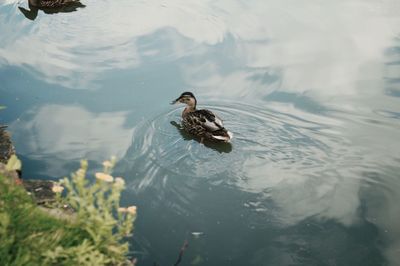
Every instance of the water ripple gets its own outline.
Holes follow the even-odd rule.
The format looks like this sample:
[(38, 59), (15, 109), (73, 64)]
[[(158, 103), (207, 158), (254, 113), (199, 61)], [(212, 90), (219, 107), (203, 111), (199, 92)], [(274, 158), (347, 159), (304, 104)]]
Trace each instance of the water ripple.
[(146, 173), (145, 180), (140, 180), (140, 187), (150, 184), (160, 171), (170, 173), (167, 175), (185, 176), (189, 178), (212, 178), (218, 176), (232, 176), (234, 183), (237, 175), (248, 176), (238, 179), (246, 179), (254, 177), (254, 173), (274, 164), (279, 169), (285, 169), (293, 174), (297, 170), (309, 171), (314, 168), (320, 168), (324, 160), (336, 152), (331, 146), (332, 138), (337, 142), (337, 136), (328, 135), (324, 140), (320, 133), (317, 139), (314, 133), (328, 126), (271, 110), (237, 103), (230, 104), (215, 104), (205, 107), (214, 111), (225, 120), (225, 125), (235, 136), (231, 144), (207, 144), (203, 145), (182, 130), (179, 125), (181, 109), (174, 109), (138, 126), (133, 135), (133, 142), (125, 157), (133, 166), (143, 169), (142, 173)]

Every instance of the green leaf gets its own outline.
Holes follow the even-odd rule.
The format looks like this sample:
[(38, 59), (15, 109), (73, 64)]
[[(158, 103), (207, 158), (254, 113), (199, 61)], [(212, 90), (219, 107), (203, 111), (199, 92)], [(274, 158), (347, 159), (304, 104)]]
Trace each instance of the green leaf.
[(6, 109), (6, 106), (1, 106), (0, 104), (0, 110)]
[(7, 170), (10, 171), (17, 170), (21, 170), (21, 162), (16, 155), (12, 155), (8, 161), (6, 167)]

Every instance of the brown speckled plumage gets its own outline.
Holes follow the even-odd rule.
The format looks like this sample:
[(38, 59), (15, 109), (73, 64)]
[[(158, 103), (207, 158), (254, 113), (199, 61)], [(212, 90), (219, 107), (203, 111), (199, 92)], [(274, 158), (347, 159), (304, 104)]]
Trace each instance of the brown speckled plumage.
[(76, 9), (86, 7), (78, 0), (28, 0), (29, 5), (29, 9), (23, 8), (25, 7), (19, 6), (18, 8), (26, 18), (30, 20), (34, 20), (37, 18), (39, 10), (42, 10), (46, 14), (66, 13), (71, 12), (78, 11)]
[(204, 109), (200, 110), (196, 110), (197, 101), (193, 94), (189, 92), (184, 92), (180, 97), (173, 102), (174, 103), (178, 102), (188, 104), (182, 114), (182, 126), (184, 130), (193, 135), (199, 137), (203, 140), (204, 139), (215, 142), (229, 142), (232, 137), (232, 133), (225, 129), (222, 119), (221, 119), (211, 111)]
[(29, 3), (33, 6), (40, 8), (57, 8), (71, 6), (82, 5), (79, 0), (29, 0)]

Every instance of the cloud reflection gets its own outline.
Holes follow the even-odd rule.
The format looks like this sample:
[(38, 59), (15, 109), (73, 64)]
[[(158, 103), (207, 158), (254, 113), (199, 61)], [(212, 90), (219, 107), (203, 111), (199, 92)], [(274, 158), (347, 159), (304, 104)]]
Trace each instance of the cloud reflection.
[[(41, 170), (41, 174), (54, 177), (66, 173), (65, 165), (73, 161), (78, 161), (83, 158), (95, 161), (100, 162), (112, 155), (121, 158), (129, 145), (131, 141), (132, 133), (132, 129), (124, 127), (127, 113), (123, 112), (103, 113), (95, 114), (90, 112), (79, 106), (46, 105), (25, 114), (18, 120), (11, 124), (11, 128), (14, 133), (13, 137), (18, 145), (18, 152), (24, 156), (28, 155), (32, 158), (39, 159), (46, 162), (46, 166)], [(41, 158), (36, 158), (34, 154), (40, 154)], [(65, 169), (65, 172), (59, 169)]]
[[(236, 146), (220, 160), (221, 155), (175, 139), (174, 133), (158, 130), (168, 128), (164, 123), (154, 123), (139, 142), (142, 151), (136, 151), (133, 144), (131, 157), (141, 152), (144, 170), (148, 170), (148, 176), (137, 185), (142, 188), (161, 181), (160, 189), (165, 187), (167, 177), (157, 178), (164, 168), (172, 174), (180, 173), (186, 159), (188, 167), (184, 170), (188, 176), (195, 177), (212, 174), (216, 180), (223, 171), (231, 171), (232, 180), (227, 180), (243, 191), (258, 194), (275, 202), (283, 225), (292, 225), (310, 217), (335, 220), (347, 226), (356, 223), (360, 217), (359, 210), (365, 200), (358, 195), (366, 190), (360, 174), (366, 168), (385, 169), (388, 164), (397, 165), (399, 160), (398, 119), (387, 116), (389, 110), (393, 114), (399, 113), (398, 86), (399, 65), (385, 59), (385, 52), (398, 37), (400, 25), (400, 2), (396, 0), (370, 1), (360, 0), (327, 2), (289, 1), (188, 1), (184, 0), (158, 1), (104, 1), (86, 0), (87, 7), (78, 13), (39, 16), (34, 24), (20, 18), (21, 14), (13, 13), (0, 17), (0, 67), (11, 65), (27, 69), (48, 83), (59, 84), (69, 88), (93, 89), (97, 80), (109, 71), (139, 68), (150, 62), (166, 61), (179, 70), (186, 84), (197, 88), (200, 96), (223, 100), (237, 100), (256, 103), (258, 109), (254, 111), (233, 104), (222, 110), (232, 113), (227, 121), (242, 117), (246, 124), (232, 125), (238, 138)], [(54, 161), (41, 171), (57, 177), (64, 160), (77, 160), (83, 157), (99, 161), (112, 154), (122, 155), (130, 143), (132, 130), (123, 127), (126, 113), (122, 112), (94, 114), (78, 106), (45, 105), (26, 114), (12, 125), (19, 152), (32, 158), (39, 153)], [(389, 246), (387, 255), (395, 266), (398, 243), (398, 219), (392, 219), (397, 208), (398, 196), (390, 196), (384, 203), (370, 210), (369, 215), (384, 217), (374, 223), (383, 231), (388, 227), (395, 236), (385, 238)], [(0, 5), (0, 11), (16, 4), (13, 0)], [(272, 108), (274, 112), (264, 114), (266, 105)], [(398, 176), (398, 168), (389, 175)], [(167, 138), (176, 142), (163, 143)], [(314, 109), (306, 109), (312, 102)], [(211, 155), (219, 158), (210, 161)]]
[[(382, 3), (359, 1), (338, 1), (331, 3), (307, 5), (302, 2), (286, 4), (275, 0), (246, 3), (238, 1), (205, 1), (201, 2), (177, 0), (165, 2), (155, 1), (120, 1), (116, 3), (105, 1), (88, 1), (84, 2), (88, 7), (78, 13), (69, 15), (43, 16), (36, 23), (32, 24), (17, 20), (18, 16), (13, 16), (12, 30), (19, 34), (5, 34), (1, 41), (0, 58), (11, 64), (32, 69), (49, 82), (62, 84), (71, 88), (85, 88), (102, 73), (110, 69), (138, 67), (142, 62), (141, 55), (137, 53), (137, 40), (160, 29), (173, 28), (181, 36), (201, 45), (206, 49), (224, 42), (228, 36), (234, 37), (236, 49), (232, 55), (244, 67), (260, 69), (269, 68), (284, 71), (280, 86), (285, 90), (300, 92), (311, 90), (314, 94), (327, 96), (341, 94), (352, 95), (358, 92), (354, 86), (359, 80), (360, 69), (380, 59), (383, 51), (391, 41), (400, 25), (400, 19), (392, 11), (399, 7), (398, 1), (387, 0)], [(248, 88), (250, 84), (246, 74), (235, 71), (223, 78), (225, 84), (218, 93), (238, 87)], [(202, 56), (200, 47), (194, 51), (174, 51), (185, 56), (190, 54)], [(9, 25), (6, 17), (1, 17), (0, 32), (4, 32)], [(381, 71), (373, 67), (370, 73), (372, 77)], [(221, 85), (220, 79), (214, 79), (209, 85)], [(189, 75), (188, 82), (193, 85), (199, 84)], [(180, 41), (172, 36), (171, 41)]]

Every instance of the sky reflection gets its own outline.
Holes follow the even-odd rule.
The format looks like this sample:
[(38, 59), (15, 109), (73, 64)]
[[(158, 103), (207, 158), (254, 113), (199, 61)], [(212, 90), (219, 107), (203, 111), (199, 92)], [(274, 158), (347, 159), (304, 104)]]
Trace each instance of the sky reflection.
[[(9, 0), (0, 3), (0, 77), (1, 105), (7, 105), (6, 114), (19, 154), (37, 167), (31, 171), (38, 176), (55, 177), (72, 171), (71, 162), (84, 158), (99, 162), (114, 154), (122, 159), (116, 170), (127, 178), (129, 189), (125, 202), (132, 204), (133, 199), (144, 208), (138, 220), (143, 245), (155, 252), (176, 252), (169, 241), (178, 243), (185, 230), (204, 230), (208, 240), (201, 248), (222, 265), (235, 259), (240, 266), (268, 261), (273, 265), (296, 263), (306, 265), (317, 264), (327, 257), (335, 264), (354, 261), (358, 254), (360, 265), (372, 256), (371, 264), (384, 261), (376, 251), (380, 248), (391, 266), (399, 262), (400, 232), (398, 222), (400, 142), (400, 44), (400, 0), (343, 0), (334, 2), (273, 0), (261, 1), (191, 1), (183, 0), (161, 1), (109, 1), (83, 0), (87, 7), (68, 14), (47, 15), (40, 11), (34, 22), (25, 19), (16, 7), (28, 5), (24, 2)], [(167, 103), (184, 90), (194, 90), (200, 105), (214, 110), (224, 118), (226, 126), (236, 135), (230, 149), (209, 148), (180, 133), (170, 122), (179, 120), (180, 110), (172, 109)], [(304, 250), (318, 254), (309, 260)], [(159, 220), (170, 230), (160, 231)], [(211, 251), (224, 249), (223, 255)], [(146, 224), (141, 219), (155, 222)]]
[[(254, 1), (250, 3), (237, 1), (206, 1), (201, 3), (190, 1), (167, 1), (125, 2), (118, 5), (111, 5), (106, 2), (90, 1), (84, 3), (91, 7), (74, 13), (49, 16), (42, 14), (39, 23), (17, 22), (23, 35), (7, 34), (1, 41), (0, 58), (9, 64), (32, 69), (49, 82), (56, 83), (72, 88), (86, 88), (102, 73), (111, 69), (139, 67), (142, 63), (141, 57), (157, 57), (159, 46), (142, 54), (138, 54), (138, 41), (161, 29), (172, 28), (177, 32), (169, 35), (167, 41), (173, 49), (170, 54), (208, 58), (209, 63), (198, 61), (208, 69), (213, 69), (207, 83), (195, 61), (181, 68), (191, 86), (219, 87), (218, 94), (234, 93), (235, 89), (243, 93), (244, 89), (258, 87), (247, 78), (252, 74), (245, 67), (257, 72), (277, 72), (281, 74), (279, 89), (299, 93), (309, 92), (312, 97), (329, 97), (337, 95), (355, 95), (360, 92), (355, 85), (367, 77), (372, 80), (382, 77), (382, 59), (384, 50), (392, 43), (400, 24), (400, 20), (393, 11), (400, 6), (397, 0), (378, 4), (373, 1), (340, 1), (323, 5), (298, 3), (285, 6), (281, 1)], [(217, 48), (220, 43), (226, 42), (230, 38), (234, 39), (230, 53), (239, 68), (223, 75), (218, 71), (220, 62), (214, 62), (207, 54), (210, 46)], [(19, 17), (15, 15), (11, 17), (2, 16), (0, 30), (5, 33), (11, 29), (7, 24), (16, 22)], [(182, 38), (186, 38), (201, 47), (187, 51)], [(202, 77), (202, 81), (196, 81), (190, 73)], [(266, 87), (259, 85), (260, 91)], [(43, 26), (51, 23), (51, 27)]]
[(18, 143), (18, 152), (24, 155), (44, 161), (47, 167), (42, 169), (41, 174), (47, 176), (59, 177), (60, 173), (60, 169), (65, 169), (68, 164), (72, 161), (78, 162), (80, 159), (84, 158), (98, 162), (101, 162), (109, 156), (114, 155), (121, 158), (125, 152), (127, 147), (131, 141), (132, 133), (132, 129), (124, 126), (126, 119), (126, 113), (122, 112), (104, 113), (92, 113), (79, 106), (45, 105), (38, 109), (34, 109), (24, 114), (21, 118), (10, 125), (11, 129), (15, 132), (13, 136), (14, 140)]

